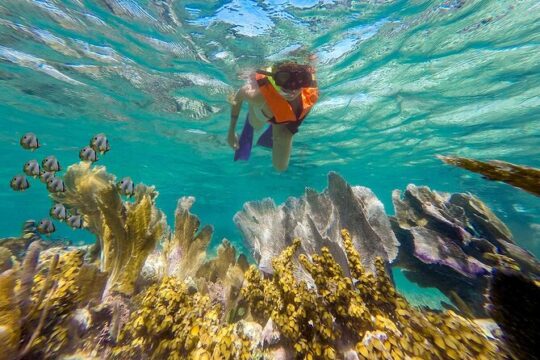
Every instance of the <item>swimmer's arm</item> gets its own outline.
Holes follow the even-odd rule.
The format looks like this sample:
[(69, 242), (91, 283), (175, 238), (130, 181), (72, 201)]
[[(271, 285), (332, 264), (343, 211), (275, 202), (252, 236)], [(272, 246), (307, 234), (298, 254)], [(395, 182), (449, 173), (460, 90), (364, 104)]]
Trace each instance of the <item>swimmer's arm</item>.
[(256, 98), (259, 93), (257, 84), (254, 80), (250, 80), (242, 87), (238, 91), (231, 100), (231, 117), (229, 129), (229, 134), (234, 133), (241, 108), (244, 101), (253, 102)]
[(242, 104), (246, 97), (245, 94), (245, 86), (241, 88), (240, 88), (236, 94), (232, 97), (231, 102), (231, 114), (229, 130), (229, 134), (234, 133), (235, 131), (237, 122), (242, 105)]

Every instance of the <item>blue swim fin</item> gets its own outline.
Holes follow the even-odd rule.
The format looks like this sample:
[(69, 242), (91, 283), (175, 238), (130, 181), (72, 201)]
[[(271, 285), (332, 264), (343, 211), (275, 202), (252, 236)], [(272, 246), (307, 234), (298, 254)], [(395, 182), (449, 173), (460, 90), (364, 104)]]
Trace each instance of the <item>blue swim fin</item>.
[(247, 115), (242, 132), (239, 141), (239, 148), (235, 152), (234, 161), (241, 160), (248, 160), (251, 152), (253, 140), (254, 130), (249, 121), (249, 120)]
[(269, 125), (267, 129), (264, 132), (259, 138), (257, 144), (257, 145), (269, 148), (272, 148), (273, 144), (272, 133), (272, 125)]

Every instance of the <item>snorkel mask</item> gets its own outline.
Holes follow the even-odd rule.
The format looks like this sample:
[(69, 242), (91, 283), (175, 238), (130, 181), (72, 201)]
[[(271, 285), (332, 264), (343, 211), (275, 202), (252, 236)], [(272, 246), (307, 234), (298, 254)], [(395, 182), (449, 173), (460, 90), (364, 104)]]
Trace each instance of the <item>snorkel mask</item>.
[(270, 81), (279, 89), (280, 88), (291, 91), (309, 87), (314, 87), (316, 83), (313, 77), (313, 69), (310, 65), (288, 64), (283, 66), (278, 66), (278, 70), (274, 72), (271, 72), (263, 70), (257, 70), (257, 73), (268, 76)]

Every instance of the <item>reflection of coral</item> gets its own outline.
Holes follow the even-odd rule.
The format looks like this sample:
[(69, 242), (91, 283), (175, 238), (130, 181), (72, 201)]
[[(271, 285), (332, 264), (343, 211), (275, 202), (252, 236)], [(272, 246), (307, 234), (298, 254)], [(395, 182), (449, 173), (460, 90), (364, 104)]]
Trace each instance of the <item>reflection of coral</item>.
[(251, 344), (238, 328), (238, 324), (232, 325), (224, 325), (220, 324), (221, 310), (219, 305), (212, 305), (208, 297), (197, 292), (192, 294), (183, 281), (170, 277), (165, 277), (159, 284), (155, 284), (139, 295), (139, 306), (121, 332), (119, 339), (120, 345), (113, 350), (113, 357), (118, 359), (147, 357), (154, 359), (201, 359), (205, 358), (226, 359), (250, 359)]
[(300, 243), (296, 241), (274, 261), (274, 273), (272, 279), (263, 279), (256, 268), (252, 267), (246, 275), (247, 285), (242, 292), (248, 300), (253, 316), (263, 322), (269, 318), (275, 322), (282, 336), (281, 343), (274, 346), (292, 346), (301, 357), (330, 359), (337, 358), (337, 354), (351, 354), (356, 351), (355, 355), (363, 359), (411, 358), (454, 359), (503, 359), (504, 354), (485, 338), (481, 331), (474, 323), (451, 312), (440, 314), (414, 309), (397, 293), (385, 271), (382, 259), (375, 260), (376, 275), (364, 271), (347, 231), (343, 231), (342, 236), (353, 278), (345, 276), (341, 268), (332, 257), (327, 249), (323, 249), (321, 255), (313, 255), (312, 260), (301, 254), (300, 261), (313, 278), (316, 287), (309, 290), (304, 282), (298, 282), (293, 275), (293, 256)]

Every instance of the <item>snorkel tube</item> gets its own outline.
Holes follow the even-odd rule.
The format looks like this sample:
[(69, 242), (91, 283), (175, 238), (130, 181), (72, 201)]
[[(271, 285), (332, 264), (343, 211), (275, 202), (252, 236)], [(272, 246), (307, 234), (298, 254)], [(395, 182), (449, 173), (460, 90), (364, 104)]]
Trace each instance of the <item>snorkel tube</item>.
[(268, 80), (278, 92), (282, 92), (282, 91), (281, 87), (276, 84), (273, 75), (273, 69), (272, 67), (268, 67), (267, 70), (256, 70), (256, 73), (258, 73), (266, 76)]

